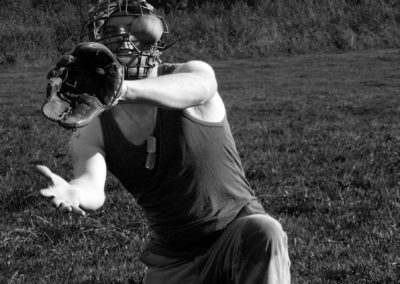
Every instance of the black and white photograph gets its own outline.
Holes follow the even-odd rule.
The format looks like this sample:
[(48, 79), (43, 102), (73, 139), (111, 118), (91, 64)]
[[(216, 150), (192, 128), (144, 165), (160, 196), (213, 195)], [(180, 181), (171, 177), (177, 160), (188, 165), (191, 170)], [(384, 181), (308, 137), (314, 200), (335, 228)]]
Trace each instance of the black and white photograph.
[(0, 0), (0, 284), (36, 283), (218, 284), (400, 284), (400, 0), (40, 0)]

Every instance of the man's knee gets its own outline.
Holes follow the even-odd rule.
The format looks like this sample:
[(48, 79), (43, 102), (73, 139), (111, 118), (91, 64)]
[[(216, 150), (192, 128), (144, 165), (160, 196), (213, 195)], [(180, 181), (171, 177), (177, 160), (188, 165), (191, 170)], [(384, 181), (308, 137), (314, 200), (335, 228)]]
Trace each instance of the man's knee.
[(285, 261), (290, 262), (288, 254), (287, 236), (279, 222), (271, 216), (262, 214), (258, 214), (244, 217), (242, 221), (241, 240), (241, 245), (244, 255), (248, 254), (252, 257), (257, 258), (258, 255), (261, 258), (270, 259), (276, 257), (280, 258)]
[(290, 283), (290, 261), (288, 253), (287, 240), (286, 234), (283, 230), (281, 224), (271, 216), (264, 214), (257, 214), (240, 218), (240, 236), (241, 240), (240, 245), (240, 271), (247, 271), (252, 269), (253, 281), (243, 274), (239, 273), (239, 279), (242, 279), (237, 283)]
[(272, 242), (279, 241), (286, 241), (286, 234), (283, 230), (281, 224), (277, 220), (270, 216), (265, 214), (254, 214), (256, 215), (245, 216), (241, 221), (243, 222), (242, 229), (242, 239), (249, 239), (250, 242), (252, 239), (256, 238), (260, 239), (258, 241)]

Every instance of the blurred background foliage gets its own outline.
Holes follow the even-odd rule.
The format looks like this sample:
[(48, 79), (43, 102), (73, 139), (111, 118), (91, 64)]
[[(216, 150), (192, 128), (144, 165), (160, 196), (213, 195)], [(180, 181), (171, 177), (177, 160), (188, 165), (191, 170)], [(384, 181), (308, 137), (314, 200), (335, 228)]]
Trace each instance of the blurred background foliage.
[[(400, 44), (400, 1), (396, 0), (305, 0), (301, 1), (281, 0), (148, 0), (165, 16), (171, 32), (170, 41), (175, 42), (174, 47), (164, 52), (164, 60), (169, 61), (195, 59), (222, 59), (318, 52), (325, 52), (368, 49), (373, 48), (398, 48)], [(82, 24), (86, 18), (87, 6), (91, 0), (0, 0), (0, 65), (35, 66), (49, 65), (63, 53), (69, 50), (79, 41)]]

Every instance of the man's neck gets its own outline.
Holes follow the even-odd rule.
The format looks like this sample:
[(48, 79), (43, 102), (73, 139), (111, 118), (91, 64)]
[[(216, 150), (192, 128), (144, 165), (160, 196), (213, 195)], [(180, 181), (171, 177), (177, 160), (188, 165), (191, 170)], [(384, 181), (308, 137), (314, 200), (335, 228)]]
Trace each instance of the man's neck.
[(133, 144), (137, 145), (142, 144), (146, 140), (148, 136), (152, 134), (154, 130), (156, 122), (157, 108), (153, 106), (145, 105), (123, 103), (117, 105), (111, 109), (113, 115), (120, 129), (125, 137)]

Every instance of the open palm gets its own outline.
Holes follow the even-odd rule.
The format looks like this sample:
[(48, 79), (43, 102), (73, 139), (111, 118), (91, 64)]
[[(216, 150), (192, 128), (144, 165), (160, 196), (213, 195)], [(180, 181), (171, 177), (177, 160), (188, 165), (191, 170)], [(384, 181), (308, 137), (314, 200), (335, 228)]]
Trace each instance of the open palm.
[(85, 211), (84, 211), (79, 207), (80, 203), (79, 192), (77, 188), (73, 186), (61, 177), (55, 174), (47, 167), (42, 165), (35, 166), (39, 172), (48, 179), (49, 183), (48, 187), (40, 190), (40, 194), (46, 197), (52, 198), (51, 202), (55, 207), (61, 211), (66, 212), (75, 212), (82, 215), (85, 215)]

